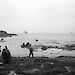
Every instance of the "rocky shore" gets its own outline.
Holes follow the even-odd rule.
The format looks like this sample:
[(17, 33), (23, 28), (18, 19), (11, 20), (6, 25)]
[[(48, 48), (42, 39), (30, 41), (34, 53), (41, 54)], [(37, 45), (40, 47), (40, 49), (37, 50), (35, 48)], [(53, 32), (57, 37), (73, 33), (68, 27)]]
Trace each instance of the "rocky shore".
[[(52, 59), (47, 57), (36, 57), (32, 58), (26, 57), (20, 57), (22, 58), (18, 57), (12, 57), (11, 62), (10, 64), (1, 64), (0, 62), (0, 73), (2, 75), (8, 75), (9, 73), (13, 73), (15, 75), (74, 75), (75, 73), (75, 58), (70, 57), (72, 58), (68, 57), (67, 58), (65, 57), (61, 58), (63, 57), (58, 58), (60, 57)], [(2, 58), (0, 56), (0, 61), (1, 63), (2, 62)]]

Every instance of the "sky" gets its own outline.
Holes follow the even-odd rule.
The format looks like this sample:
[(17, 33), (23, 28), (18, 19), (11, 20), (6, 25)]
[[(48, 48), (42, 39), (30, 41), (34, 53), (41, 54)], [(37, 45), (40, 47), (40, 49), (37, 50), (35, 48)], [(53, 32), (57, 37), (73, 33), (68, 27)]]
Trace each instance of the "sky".
[(25, 31), (29, 32), (30, 33), (64, 33), (75, 32), (75, 0), (0, 0), (0, 30), (4, 30), (8, 32), (15, 33), (21, 33)]

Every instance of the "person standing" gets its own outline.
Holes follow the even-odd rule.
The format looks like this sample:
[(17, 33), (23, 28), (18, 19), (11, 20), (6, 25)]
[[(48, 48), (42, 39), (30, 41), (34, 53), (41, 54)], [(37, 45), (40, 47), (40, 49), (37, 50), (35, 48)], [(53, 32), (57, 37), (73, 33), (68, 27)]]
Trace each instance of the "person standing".
[(34, 50), (30, 45), (29, 52), (30, 50), (29, 57), (32, 55), (33, 58), (33, 50)]
[(32, 55), (33, 58), (33, 50), (34, 50), (31, 45), (30, 42), (27, 42), (25, 46), (26, 46), (27, 49), (29, 49), (29, 57)]
[(1, 45), (0, 47), (0, 57), (1, 55)]
[(1, 51), (1, 45), (0, 47), (0, 53)]

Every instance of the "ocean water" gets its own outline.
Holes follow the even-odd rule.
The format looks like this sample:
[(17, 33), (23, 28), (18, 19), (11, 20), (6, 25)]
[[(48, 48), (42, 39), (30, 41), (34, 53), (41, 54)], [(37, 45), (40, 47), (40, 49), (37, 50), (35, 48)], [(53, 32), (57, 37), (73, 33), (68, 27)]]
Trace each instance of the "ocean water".
[[(30, 33), (28, 34), (20, 33), (22, 34), (18, 34), (18, 36), (8, 37), (4, 38), (4, 41), (7, 41), (5, 42), (0, 42), (1, 47), (2, 45), (1, 50), (4, 48), (5, 44), (6, 45), (10, 51), (13, 57), (14, 56), (18, 56), (22, 57), (23, 56), (28, 56), (29, 54), (29, 50), (25, 48), (21, 48), (21, 46), (23, 42), (25, 43), (29, 42), (33, 45), (31, 46), (38, 45), (49, 45), (47, 46), (53, 45), (64, 46), (66, 44), (74, 44), (75, 42), (75, 34), (74, 33), (72, 34), (67, 33), (69, 34), (59, 34), (45, 33), (36, 33), (38, 34), (34, 33)], [(34, 56), (41, 56), (54, 57), (62, 55), (67, 55), (65, 54), (74, 56), (75, 54), (75, 52), (73, 51), (64, 51), (56, 49), (57, 50), (53, 49), (50, 49), (46, 51), (41, 51), (43, 50), (37, 49), (39, 50), (34, 52)], [(34, 41), (37, 39), (38, 39), (38, 41)]]

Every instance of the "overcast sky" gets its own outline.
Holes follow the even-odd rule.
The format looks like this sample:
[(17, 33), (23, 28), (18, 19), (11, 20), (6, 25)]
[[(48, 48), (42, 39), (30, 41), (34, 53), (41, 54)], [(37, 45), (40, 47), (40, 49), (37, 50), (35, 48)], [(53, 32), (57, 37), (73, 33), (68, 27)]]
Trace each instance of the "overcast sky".
[(6, 30), (4, 31), (15, 33), (13, 32), (18, 33), (25, 31), (29, 31), (27, 32), (34, 33), (32, 32), (37, 33), (68, 33), (72, 31), (73, 32), (75, 32), (75, 0), (0, 0), (0, 30)]

